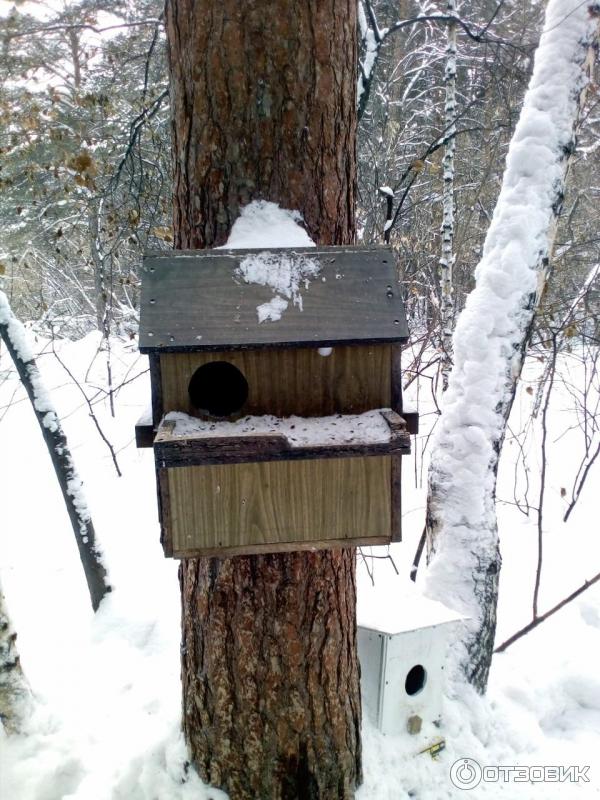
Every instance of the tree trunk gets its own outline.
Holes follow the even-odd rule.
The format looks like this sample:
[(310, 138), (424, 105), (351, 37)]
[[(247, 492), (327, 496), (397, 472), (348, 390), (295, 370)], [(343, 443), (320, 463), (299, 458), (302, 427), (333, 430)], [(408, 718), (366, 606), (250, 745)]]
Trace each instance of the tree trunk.
[(12, 627), (0, 584), (0, 729), (2, 726), (7, 734), (13, 734), (21, 732), (26, 718), (31, 708), (31, 694), (26, 680), (23, 674), (16, 645), (16, 634)]
[[(444, 134), (447, 139), (444, 147), (443, 166), (443, 218), (441, 230), (442, 236), (442, 246), (439, 264), (440, 298), (440, 332), (442, 388), (446, 391), (452, 363), (452, 338), (454, 317), (453, 294), (454, 230), (455, 208), (454, 190), (456, 135), (456, 86), (457, 54), (457, 22), (449, 21), (447, 29), (445, 80)], [(456, 0), (447, 0), (446, 9), (448, 15), (456, 16)]]
[(457, 323), (454, 338), (454, 364), (437, 428), (431, 458), (426, 522), (430, 565), (427, 582), (429, 595), (455, 605), (468, 617), (463, 640), (455, 642), (455, 663), (480, 693), (486, 689), (493, 652), (501, 561), (495, 507), (496, 480), (500, 453), (522, 366), (531, 337), (537, 308), (548, 278), (557, 223), (561, 209), (570, 159), (574, 152), (581, 111), (591, 71), (598, 34), (597, 11), (577, 3), (565, 17), (564, 0), (551, 0), (547, 5), (545, 30), (536, 54), (533, 73), (509, 150), (501, 191), (476, 273), (476, 284)]
[(82, 489), (82, 483), (72, 458), (67, 439), (58, 416), (43, 383), (37, 364), (27, 343), (27, 335), (23, 325), (13, 314), (5, 294), (0, 291), (0, 340), (4, 340), (17, 372), (30, 400), (52, 462), (75, 537), (87, 584), (93, 611), (97, 610), (103, 597), (111, 590), (101, 551), (96, 542), (95, 531)]
[[(355, 234), (356, 0), (321, 1), (275, 0), (266, 7), (260, 0), (167, 1), (166, 25), (170, 62), (174, 144), (174, 223), (176, 248), (202, 248), (224, 244), (242, 205), (261, 198), (301, 212), (309, 235), (319, 244), (352, 243)], [(352, 549), (221, 559), (186, 560), (181, 564), (183, 724), (192, 759), (202, 777), (228, 791), (233, 799), (280, 800), (296, 798), (351, 798), (361, 778), (359, 669), (356, 652), (355, 553)]]

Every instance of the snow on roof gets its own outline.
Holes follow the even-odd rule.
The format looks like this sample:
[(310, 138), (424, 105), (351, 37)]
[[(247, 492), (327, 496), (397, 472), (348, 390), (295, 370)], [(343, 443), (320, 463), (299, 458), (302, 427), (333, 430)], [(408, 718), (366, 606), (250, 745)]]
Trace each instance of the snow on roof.
[(296, 210), (281, 209), (278, 204), (263, 200), (257, 200), (242, 208), (239, 216), (233, 225), (227, 243), (218, 249), (286, 248), (291, 247), (315, 247), (315, 243), (300, 224), (303, 220), (302, 215)]
[[(411, 580), (398, 580), (394, 585), (394, 591), (390, 592), (390, 585), (382, 586), (376, 582), (375, 586), (361, 584), (357, 599), (357, 622), (362, 627), (391, 635), (459, 621), (464, 619), (463, 615), (449, 608), (442, 603), (425, 597)], [(392, 596), (395, 602), (390, 602)]]
[(408, 335), (392, 249), (372, 247), (317, 247), (301, 224), (302, 216), (298, 211), (283, 209), (273, 202), (257, 200), (244, 207), (234, 223), (227, 244), (213, 250), (150, 254), (144, 259), (140, 327), (141, 352), (222, 349), (269, 346), (327, 346), (341, 343), (404, 341)]

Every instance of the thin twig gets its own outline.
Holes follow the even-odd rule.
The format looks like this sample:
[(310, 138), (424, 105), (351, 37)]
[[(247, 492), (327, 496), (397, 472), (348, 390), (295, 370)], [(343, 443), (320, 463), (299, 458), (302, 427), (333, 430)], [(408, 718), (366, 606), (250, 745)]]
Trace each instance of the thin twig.
[(88, 23), (59, 24), (30, 29), (22, 31), (6, 32), (3, 35), (6, 40), (31, 36), (39, 34), (45, 34), (55, 32), (66, 32), (80, 30), (89, 30), (98, 34), (117, 29), (139, 27), (149, 25), (155, 25), (161, 20), (160, 19), (150, 19), (127, 23), (125, 22), (104, 27), (98, 27)]
[(591, 579), (583, 584), (572, 593), (548, 611), (541, 615), (535, 618), (527, 625), (515, 633), (494, 650), (494, 653), (502, 652), (517, 640), (521, 638), (566, 605), (577, 597), (594, 584), (600, 580), (600, 572)]
[(563, 522), (567, 521), (577, 502), (584, 484), (591, 468), (600, 454), (600, 444), (599, 444), (593, 456), (588, 463), (584, 471), (577, 487), (573, 498), (563, 518)]
[(543, 559), (543, 511), (546, 482), (546, 452), (548, 428), (548, 412), (556, 370), (557, 347), (556, 334), (552, 340), (552, 355), (551, 366), (545, 400), (542, 412), (541, 425), (542, 429), (540, 485), (538, 500), (537, 525), (537, 538), (538, 548), (536, 572), (533, 599), (533, 619), (538, 617), (538, 605)]
[(91, 402), (86, 393), (66, 364), (62, 361), (55, 348), (54, 343), (54, 339), (52, 339), (52, 350), (58, 362), (68, 375), (74, 384), (78, 389), (84, 398), (89, 410), (89, 414), (101, 438), (104, 442), (109, 450), (118, 477), (122, 477), (122, 475), (114, 449), (112, 445), (104, 433), (97, 419)]

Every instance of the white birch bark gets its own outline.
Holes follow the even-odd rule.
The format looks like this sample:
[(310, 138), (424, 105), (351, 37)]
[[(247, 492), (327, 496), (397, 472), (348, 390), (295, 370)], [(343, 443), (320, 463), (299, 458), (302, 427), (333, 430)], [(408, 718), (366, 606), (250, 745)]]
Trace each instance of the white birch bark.
[(90, 595), (92, 606), (95, 612), (103, 598), (110, 590), (102, 555), (97, 543), (91, 517), (82, 489), (82, 483), (71, 456), (66, 436), (50, 397), (44, 386), (40, 373), (28, 343), (27, 334), (22, 324), (13, 314), (6, 295), (0, 291), (0, 337), (4, 342), (31, 402), (56, 474), (75, 536)]
[(593, 56), (592, 47), (598, 31), (598, 13), (577, 0), (549, 0), (544, 31), (535, 58), (533, 74), (509, 151), (501, 191), (476, 273), (476, 284), (457, 323), (453, 341), (454, 363), (433, 445), (429, 479), (427, 527), (430, 566), (427, 572), (427, 594), (443, 600), (470, 617), (462, 638), (453, 645), (453, 666), (481, 691), (485, 690), (490, 667), (495, 629), (500, 560), (495, 500), (498, 459), (536, 309), (548, 275), (552, 245), (570, 157), (574, 149), (578, 121)]
[[(441, 257), (439, 262), (441, 370), (443, 391), (447, 390), (452, 361), (452, 338), (454, 314), (453, 299), (453, 251), (455, 207), (454, 200), (454, 181), (455, 167), (454, 163), (456, 126), (456, 75), (457, 53), (457, 23), (450, 20), (447, 27), (447, 36), (445, 77), (444, 137), (446, 137), (443, 160), (443, 215), (441, 231), (442, 235)], [(447, 15), (456, 16), (456, 0), (447, 0)]]

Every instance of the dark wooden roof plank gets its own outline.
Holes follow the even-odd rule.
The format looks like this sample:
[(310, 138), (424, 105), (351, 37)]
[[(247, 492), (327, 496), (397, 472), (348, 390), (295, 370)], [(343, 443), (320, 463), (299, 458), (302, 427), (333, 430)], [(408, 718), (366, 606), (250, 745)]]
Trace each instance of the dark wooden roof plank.
[[(388, 248), (370, 247), (320, 247), (252, 251), (230, 250), (180, 251), (149, 255), (144, 259), (142, 285), (140, 347), (141, 352), (169, 352), (297, 346), (334, 346), (338, 344), (404, 342), (408, 334), (393, 250)], [(241, 261), (265, 252), (271, 255), (318, 261), (318, 274), (300, 280), (298, 291), (291, 297), (278, 293), (288, 304), (278, 321), (259, 322), (257, 307), (270, 302), (278, 294), (272, 287), (246, 282), (240, 268)]]

